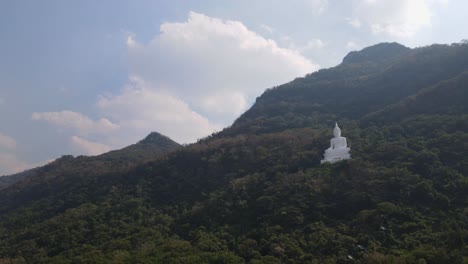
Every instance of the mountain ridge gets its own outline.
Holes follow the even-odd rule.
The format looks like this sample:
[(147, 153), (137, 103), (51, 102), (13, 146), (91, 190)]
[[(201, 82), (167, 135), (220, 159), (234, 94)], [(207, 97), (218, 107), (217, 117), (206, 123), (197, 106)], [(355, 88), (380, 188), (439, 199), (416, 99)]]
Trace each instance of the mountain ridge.
[(380, 43), (363, 49), (359, 51), (352, 51), (347, 54), (343, 59), (342, 63), (344, 64), (361, 63), (370, 61), (372, 62), (384, 60), (395, 60), (409, 53), (411, 49), (405, 46), (395, 42), (391, 43)]
[[(137, 143), (118, 150), (114, 150), (97, 156), (82, 156), (74, 157), (71, 155), (65, 155), (44, 166), (30, 170), (31, 173), (8, 176), (2, 176), (3, 190), (2, 196), (7, 197), (11, 194), (25, 197), (23, 198), (17, 198), (18, 201), (11, 201), (9, 206), (15, 206), (23, 199), (29, 200), (37, 196), (29, 194), (29, 191), (23, 192), (22, 190), (29, 188), (33, 189), (44, 188), (44, 186), (48, 186), (50, 181), (55, 181), (59, 184), (64, 184), (68, 178), (87, 177), (95, 177), (101, 175), (108, 175), (114, 173), (120, 173), (123, 171), (127, 171), (136, 166), (161, 157), (165, 154), (176, 150), (182, 146), (168, 137), (153, 131), (149, 135)], [(40, 195), (44, 190), (37, 194)]]
[[(297, 78), (291, 82), (267, 90), (262, 96), (258, 97), (255, 104), (235, 121), (228, 132), (223, 130), (222, 134), (242, 133), (242, 127), (255, 127), (254, 122), (267, 122), (266, 127), (275, 127), (274, 116), (284, 115), (288, 112), (293, 114), (279, 130), (289, 127), (302, 127), (310, 125), (315, 126), (319, 123), (329, 124), (338, 119), (356, 119), (377, 110), (385, 105), (398, 102), (424, 88), (433, 85), (442, 80), (452, 77), (468, 69), (468, 63), (465, 59), (468, 55), (467, 44), (453, 44), (452, 46), (444, 45), (433, 45), (426, 47), (413, 49), (399, 60), (384, 61), (380, 60), (372, 64), (365, 63), (357, 66), (352, 64), (341, 64), (328, 70), (322, 70), (302, 78)], [(421, 72), (417, 72), (408, 69), (427, 69)], [(296, 121), (298, 115), (303, 123)], [(262, 118), (267, 112), (268, 118)], [(332, 81), (328, 76), (335, 76)], [(420, 60), (413, 59), (421, 56)], [(349, 72), (355, 74), (350, 77)], [(359, 52), (365, 52), (368, 48)], [(278, 102), (281, 107), (277, 107)]]

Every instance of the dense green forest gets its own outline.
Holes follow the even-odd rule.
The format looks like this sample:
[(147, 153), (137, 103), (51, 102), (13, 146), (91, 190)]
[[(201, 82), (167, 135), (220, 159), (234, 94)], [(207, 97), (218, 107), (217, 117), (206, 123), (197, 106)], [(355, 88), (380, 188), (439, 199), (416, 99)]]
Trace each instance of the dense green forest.
[[(249, 110), (237, 119), (231, 127), (184, 147), (157, 133), (128, 148), (94, 157), (63, 157), (17, 180), (6, 181), (0, 195), (0, 263), (320, 263), (468, 263), (468, 150), (468, 44), (439, 45), (410, 49), (396, 43), (382, 43), (347, 55), (339, 66), (319, 71), (266, 91)], [(352, 160), (320, 165), (323, 152), (328, 146), (335, 120), (339, 122), (351, 148)]]

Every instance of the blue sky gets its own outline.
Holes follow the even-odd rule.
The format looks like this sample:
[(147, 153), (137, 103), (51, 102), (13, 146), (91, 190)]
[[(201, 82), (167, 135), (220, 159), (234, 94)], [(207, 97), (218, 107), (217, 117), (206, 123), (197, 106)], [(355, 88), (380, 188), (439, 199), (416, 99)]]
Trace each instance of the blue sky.
[(468, 2), (463, 0), (352, 0), (232, 1), (150, 1), (110, 0), (104, 1), (16, 0), (0, 1), (0, 175), (16, 172), (45, 163), (65, 154), (82, 155), (94, 155), (134, 143), (152, 131), (158, 131), (181, 143), (189, 143), (231, 124), (235, 118), (245, 111), (264, 90), (317, 70), (337, 65), (349, 51), (386, 41), (395, 41), (410, 47), (424, 46), (434, 43), (454, 43), (468, 38), (468, 24), (465, 18)]

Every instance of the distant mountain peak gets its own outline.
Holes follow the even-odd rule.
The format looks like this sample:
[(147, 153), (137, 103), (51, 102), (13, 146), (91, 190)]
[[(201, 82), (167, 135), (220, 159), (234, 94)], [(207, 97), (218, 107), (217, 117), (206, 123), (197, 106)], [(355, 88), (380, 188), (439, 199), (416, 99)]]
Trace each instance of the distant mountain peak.
[(179, 144), (168, 137), (157, 132), (152, 132), (149, 134), (143, 139), (138, 142), (138, 144), (159, 144), (164, 143), (177, 144), (177, 145)]
[(359, 51), (352, 51), (345, 56), (343, 60), (343, 64), (361, 63), (368, 61), (380, 61), (399, 58), (399, 57), (408, 53), (411, 49), (405, 46), (395, 42), (390, 43), (380, 43), (363, 49)]

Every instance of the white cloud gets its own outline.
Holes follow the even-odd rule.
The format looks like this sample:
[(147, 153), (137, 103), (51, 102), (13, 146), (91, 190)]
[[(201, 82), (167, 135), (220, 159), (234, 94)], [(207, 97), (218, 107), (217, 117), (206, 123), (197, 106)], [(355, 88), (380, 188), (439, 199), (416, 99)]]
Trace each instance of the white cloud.
[(129, 135), (137, 135), (139, 139), (152, 131), (157, 131), (170, 137), (179, 142), (192, 142), (213, 132), (220, 129), (221, 127), (213, 124), (206, 118), (192, 110), (188, 104), (163, 90), (154, 87), (137, 77), (132, 77), (130, 84), (117, 95), (111, 96), (102, 96), (99, 100), (97, 104), (102, 114), (106, 116), (110, 116), (118, 122), (121, 128), (120, 132)]
[[(171, 87), (170, 94), (186, 102), (195, 109), (199, 109), (201, 114), (211, 119), (216, 118), (227, 124), (236, 118), (239, 112), (237, 108), (231, 109), (227, 107), (232, 101), (231, 94), (240, 94), (250, 103), (267, 88), (287, 82), (295, 78), (317, 70), (318, 66), (309, 61), (296, 50), (279, 47), (276, 42), (270, 39), (266, 39), (248, 29), (240, 22), (209, 17), (198, 13), (190, 12), (188, 21), (181, 23), (163, 23), (160, 28), (161, 33), (155, 37), (148, 45), (139, 44), (132, 35), (127, 41), (132, 74), (150, 83), (155, 87)], [(215, 104), (206, 104), (215, 97), (219, 101)], [(227, 105), (220, 111), (219, 106)], [(224, 112), (222, 116), (218, 116), (220, 112)]]
[(318, 66), (312, 63), (301, 55), (298, 50), (280, 48), (274, 40), (267, 39), (249, 30), (240, 22), (212, 18), (202, 14), (191, 12), (186, 23), (163, 23), (160, 28), (161, 33), (153, 38), (148, 45), (140, 44), (132, 34), (128, 34), (127, 42), (130, 71), (129, 83), (116, 94), (101, 95), (96, 102), (98, 120), (94, 120), (80, 113), (71, 111), (32, 113), (32, 119), (45, 121), (58, 127), (70, 129), (70, 143), (78, 152), (93, 155), (134, 143), (153, 131), (160, 132), (181, 143), (187, 143), (206, 136), (220, 129), (231, 122), (248, 107), (255, 97), (261, 94), (264, 89), (283, 83), (316, 70)]
[[(223, 128), (219, 125), (213, 124), (206, 118), (191, 109), (188, 104), (164, 90), (157, 88), (137, 77), (130, 77), (130, 82), (120, 93), (113, 95), (101, 95), (97, 102), (98, 114), (104, 117), (96, 121), (80, 113), (69, 111), (33, 113), (32, 120), (42, 120), (61, 128), (68, 128), (71, 134), (88, 135), (94, 135), (92, 140), (86, 139), (77, 135), (72, 136), (70, 140), (71, 145), (81, 154), (92, 155), (97, 155), (110, 150), (134, 143), (153, 131), (159, 132), (166, 135), (179, 142), (184, 143), (192, 142)], [(224, 106), (239, 113), (245, 106), (245, 99), (239, 94), (229, 94), (230, 98)], [(217, 98), (204, 97), (207, 101), (200, 103), (210, 109), (223, 109), (221, 105), (217, 105)], [(0, 137), (0, 142), (9, 142)], [(114, 119), (114, 123), (110, 122), (108, 118)]]
[(392, 37), (403, 38), (412, 37), (420, 28), (431, 25), (431, 8), (435, 7), (431, 4), (437, 4), (439, 1), (429, 0), (370, 0), (356, 0), (353, 12), (353, 17), (349, 19), (349, 23), (354, 27), (359, 27), (363, 24), (375, 34), (384, 34)]
[(88, 155), (97, 155), (110, 151), (111, 149), (110, 147), (104, 144), (87, 140), (78, 136), (72, 136), (71, 139), (72, 144), (82, 152), (83, 152)]
[(1, 132), (0, 135), (0, 149), (4, 148), (5, 149), (15, 149), (16, 147), (16, 141), (12, 138), (8, 136), (4, 135)]
[(115, 124), (105, 118), (102, 118), (96, 121), (95, 121), (84, 115), (76, 112), (70, 111), (62, 111), (58, 112), (34, 112), (32, 115), (32, 120), (42, 120), (61, 127), (74, 129), (80, 132), (80, 134), (86, 135), (92, 133), (105, 134), (118, 129), (118, 125)]
[(204, 111), (208, 112), (212, 112), (212, 115), (217, 114), (222, 115), (228, 113), (234, 113), (235, 115), (239, 115), (247, 108), (247, 103), (246, 99), (242, 93), (236, 92), (231, 93), (217, 94), (208, 95), (200, 100), (199, 104)]

